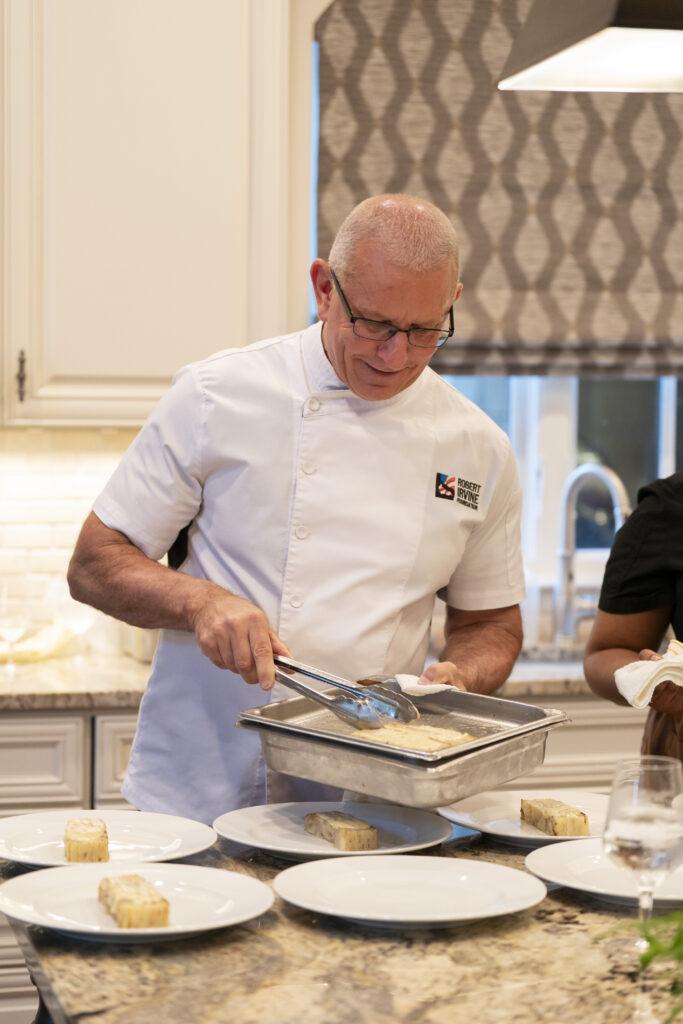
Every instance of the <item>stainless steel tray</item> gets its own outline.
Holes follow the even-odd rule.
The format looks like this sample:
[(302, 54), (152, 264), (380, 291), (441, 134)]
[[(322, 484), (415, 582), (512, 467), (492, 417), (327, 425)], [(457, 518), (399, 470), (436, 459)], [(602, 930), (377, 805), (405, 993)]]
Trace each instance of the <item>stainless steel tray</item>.
[(455, 691), (418, 699), (421, 714), (426, 722), (479, 734), (477, 740), (434, 755), (383, 746), (344, 735), (344, 725), (309, 699), (298, 697), (242, 712), (237, 725), (259, 731), (265, 762), (275, 771), (335, 786), (407, 806), (431, 808), (449, 804), (527, 774), (543, 762), (548, 731), (568, 720), (562, 712), (492, 697), (487, 697)]
[(393, 803), (422, 808), (443, 806), (495, 787), (530, 772), (543, 762), (548, 730), (554, 726), (517, 736), (444, 761), (436, 765), (427, 765), (379, 755), (359, 748), (284, 730), (258, 728), (256, 724), (244, 722), (244, 728), (259, 730), (265, 762), (270, 768), (278, 772), (336, 786)]
[[(433, 752), (424, 752), (373, 742), (373, 729), (365, 729), (360, 735), (330, 712), (303, 696), (274, 702), (269, 705), (242, 711), (237, 724), (251, 723), (269, 730), (273, 729), (331, 741), (392, 758), (427, 764), (437, 763), (518, 736), (564, 722), (567, 718), (562, 712), (495, 697), (467, 693), (455, 688), (446, 692), (413, 699), (420, 710), (421, 718), (410, 726), (418, 730), (422, 723), (473, 735), (475, 739)], [(331, 689), (322, 691), (334, 695), (335, 691)]]

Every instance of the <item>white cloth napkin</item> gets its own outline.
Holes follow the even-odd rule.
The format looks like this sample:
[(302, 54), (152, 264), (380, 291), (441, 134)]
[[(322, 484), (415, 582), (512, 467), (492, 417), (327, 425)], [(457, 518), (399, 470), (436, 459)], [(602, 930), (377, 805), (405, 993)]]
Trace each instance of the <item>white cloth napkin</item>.
[(615, 682), (620, 693), (633, 707), (642, 708), (649, 705), (654, 689), (660, 682), (669, 681), (683, 687), (683, 644), (676, 640), (671, 640), (666, 653), (661, 660), (639, 661), (630, 663), (615, 671)]
[(397, 674), (395, 677), (400, 686), (403, 693), (407, 696), (424, 696), (441, 692), (453, 688), (447, 684), (418, 684), (419, 676), (408, 674)]

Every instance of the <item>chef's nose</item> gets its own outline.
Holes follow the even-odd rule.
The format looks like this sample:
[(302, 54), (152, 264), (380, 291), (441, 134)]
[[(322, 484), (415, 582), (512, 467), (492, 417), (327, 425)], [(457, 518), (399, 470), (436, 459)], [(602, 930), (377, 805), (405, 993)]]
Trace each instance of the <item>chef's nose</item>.
[(408, 335), (406, 331), (397, 331), (393, 336), (379, 346), (377, 350), (377, 355), (388, 369), (395, 370), (400, 370), (406, 365), (408, 352)]

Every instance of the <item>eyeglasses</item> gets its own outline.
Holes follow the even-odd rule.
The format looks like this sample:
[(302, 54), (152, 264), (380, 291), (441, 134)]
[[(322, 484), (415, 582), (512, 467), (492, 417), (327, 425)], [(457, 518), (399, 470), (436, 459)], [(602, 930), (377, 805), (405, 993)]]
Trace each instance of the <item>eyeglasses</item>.
[(352, 327), (355, 336), (377, 343), (382, 343), (389, 340), (398, 333), (405, 333), (410, 344), (418, 348), (433, 349), (441, 347), (454, 333), (454, 322), (453, 305), (449, 311), (449, 330), (417, 326), (404, 329), (388, 321), (382, 321), (360, 317), (354, 315), (334, 271), (330, 268), (331, 277)]

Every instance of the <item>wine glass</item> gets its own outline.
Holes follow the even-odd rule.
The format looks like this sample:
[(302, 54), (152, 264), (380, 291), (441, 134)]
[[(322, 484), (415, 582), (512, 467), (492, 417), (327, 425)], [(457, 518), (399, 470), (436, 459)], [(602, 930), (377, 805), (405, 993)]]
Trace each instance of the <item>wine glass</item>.
[(14, 675), (16, 668), (13, 658), (14, 645), (21, 639), (28, 630), (29, 624), (28, 604), (22, 599), (13, 595), (6, 584), (1, 584), (0, 589), (0, 640), (7, 646), (7, 659), (5, 663), (5, 674)]
[[(643, 756), (618, 762), (612, 786), (603, 839), (604, 850), (617, 865), (635, 872), (638, 890), (639, 922), (642, 926), (651, 916), (655, 889), (683, 860), (683, 770), (679, 759), (661, 756)], [(641, 936), (635, 943), (635, 952), (642, 953), (647, 947), (647, 941)]]

